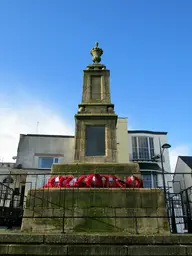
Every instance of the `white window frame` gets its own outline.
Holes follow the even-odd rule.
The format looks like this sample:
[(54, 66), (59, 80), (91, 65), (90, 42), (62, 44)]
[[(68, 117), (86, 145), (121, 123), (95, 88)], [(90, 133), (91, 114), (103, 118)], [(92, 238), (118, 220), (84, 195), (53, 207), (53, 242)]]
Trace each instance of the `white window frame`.
[[(144, 176), (149, 175), (151, 178), (151, 188), (158, 188), (158, 185), (157, 174), (158, 176), (157, 172), (146, 170), (140, 173), (142, 174), (140, 175)], [(154, 182), (155, 177), (156, 175), (156, 187), (155, 184), (155, 180)]]
[[(137, 157), (138, 155), (137, 159), (135, 158), (133, 158), (133, 142), (132, 145), (132, 158), (133, 162), (135, 160), (141, 160), (146, 161), (150, 160), (149, 161), (151, 160), (153, 156), (151, 154), (151, 150), (150, 143), (149, 141), (151, 137), (153, 140), (153, 147), (154, 145), (154, 137), (150, 136), (132, 136), (132, 138), (136, 138), (136, 147)], [(149, 157), (149, 159), (144, 159), (140, 158), (139, 151), (139, 147), (140, 149), (139, 144), (139, 137), (142, 137), (147, 138), (147, 145)], [(154, 150), (155, 151), (155, 148), (153, 148)], [(155, 156), (155, 152), (154, 153)]]
[[(55, 157), (49, 156), (39, 156), (38, 159), (38, 169), (51, 169), (51, 167), (46, 167), (44, 168), (39, 166), (39, 163), (40, 159), (48, 158), (51, 159), (49, 158), (53, 159), (53, 163), (52, 164), (56, 163), (60, 163), (59, 162), (60, 157), (57, 157), (53, 156)], [(56, 160), (57, 158), (57, 162), (55, 162)]]

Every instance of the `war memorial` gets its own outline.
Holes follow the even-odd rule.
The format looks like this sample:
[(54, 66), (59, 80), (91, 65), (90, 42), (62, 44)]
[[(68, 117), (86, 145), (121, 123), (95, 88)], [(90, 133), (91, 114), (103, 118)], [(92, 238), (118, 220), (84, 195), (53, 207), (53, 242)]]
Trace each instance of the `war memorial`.
[(28, 193), (26, 200), (22, 222), (21, 231), (1, 232), (0, 241), (0, 255), (90, 255), (149, 255), (153, 256), (160, 255), (192, 255), (192, 235), (175, 235), (170, 232), (169, 220), (167, 213), (164, 191), (160, 189), (151, 189), (143, 188), (139, 165), (135, 163), (117, 163), (117, 148), (116, 131), (117, 115), (111, 101), (110, 88), (110, 72), (105, 65), (100, 64), (103, 51), (97, 43), (91, 51), (93, 63), (87, 66), (83, 73), (83, 81), (82, 100), (78, 107), (78, 111), (75, 117), (76, 124), (75, 133), (75, 154), (73, 163), (53, 164), (51, 172), (51, 177), (46, 185), (41, 188), (31, 189)]

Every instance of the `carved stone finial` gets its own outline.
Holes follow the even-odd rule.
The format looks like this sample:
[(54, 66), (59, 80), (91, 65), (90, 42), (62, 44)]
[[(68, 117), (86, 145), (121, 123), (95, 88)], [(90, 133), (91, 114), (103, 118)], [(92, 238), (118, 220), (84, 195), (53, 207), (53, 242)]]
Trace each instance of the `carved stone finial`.
[(101, 60), (101, 55), (103, 54), (103, 50), (97, 46), (100, 44), (97, 42), (96, 41), (95, 46), (96, 47), (92, 48), (90, 52), (93, 57), (92, 59), (95, 64), (98, 64)]

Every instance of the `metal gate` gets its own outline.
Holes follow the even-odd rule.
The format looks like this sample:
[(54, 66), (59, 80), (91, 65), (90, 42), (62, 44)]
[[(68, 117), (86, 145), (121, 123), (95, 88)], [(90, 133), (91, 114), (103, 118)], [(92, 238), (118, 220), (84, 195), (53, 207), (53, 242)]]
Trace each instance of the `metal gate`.
[(23, 198), (24, 186), (22, 187), (20, 192), (20, 188), (15, 188), (13, 189), (3, 183), (0, 183), (0, 226), (6, 226), (10, 228), (14, 226), (20, 226), (21, 224), (23, 212)]

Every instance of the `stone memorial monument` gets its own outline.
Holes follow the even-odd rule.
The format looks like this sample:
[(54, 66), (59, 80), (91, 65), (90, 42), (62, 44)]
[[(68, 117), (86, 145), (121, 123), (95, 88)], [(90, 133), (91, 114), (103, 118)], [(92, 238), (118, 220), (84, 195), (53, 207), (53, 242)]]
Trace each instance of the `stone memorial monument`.
[[(165, 205), (163, 191), (159, 189), (151, 189), (127, 188), (123, 189), (119, 188), (112, 189), (104, 188), (42, 188), (29, 191), (22, 226), (22, 231), (65, 232), (69, 233), (82, 232), (123, 232), (129, 234), (153, 234), (170, 232), (166, 215)], [(83, 86), (82, 101), (78, 108), (78, 112), (75, 116), (76, 123), (75, 136), (75, 150), (74, 163), (53, 164), (51, 175), (80, 175), (93, 173), (106, 174), (114, 174), (118, 176), (122, 179), (126, 176), (134, 175), (140, 178), (140, 172), (138, 164), (134, 163), (121, 164), (117, 162), (117, 151), (116, 130), (117, 116), (114, 110), (114, 106), (111, 102), (110, 87), (110, 71), (106, 69), (106, 66), (100, 63), (103, 51), (96, 42), (95, 46), (91, 51), (93, 63), (87, 66), (86, 70), (83, 71)]]

